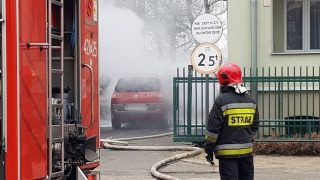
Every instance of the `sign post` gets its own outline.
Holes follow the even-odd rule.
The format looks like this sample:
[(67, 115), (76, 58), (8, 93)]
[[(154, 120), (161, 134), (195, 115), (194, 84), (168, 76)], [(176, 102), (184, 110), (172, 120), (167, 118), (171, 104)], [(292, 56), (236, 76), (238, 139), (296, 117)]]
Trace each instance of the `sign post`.
[(198, 72), (206, 75), (206, 105), (205, 103), (206, 111), (207, 117), (209, 113), (209, 74), (215, 73), (220, 67), (222, 61), (222, 57), (220, 49), (213, 44), (217, 42), (222, 36), (223, 29), (221, 21), (215, 16), (211, 14), (202, 14), (195, 19), (192, 25), (192, 34), (194, 38), (200, 45), (195, 48), (192, 53), (191, 61), (193, 66)]

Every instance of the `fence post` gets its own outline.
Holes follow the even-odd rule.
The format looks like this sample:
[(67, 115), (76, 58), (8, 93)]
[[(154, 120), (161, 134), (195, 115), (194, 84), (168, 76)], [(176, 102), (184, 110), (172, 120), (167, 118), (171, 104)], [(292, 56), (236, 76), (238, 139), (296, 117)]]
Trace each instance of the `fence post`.
[(206, 92), (205, 99), (205, 127), (206, 129), (207, 119), (208, 115), (209, 117), (209, 75), (206, 75), (206, 89), (205, 94)]
[(192, 65), (188, 65), (188, 95), (187, 99), (188, 97), (187, 106), (188, 106), (187, 109), (187, 134), (190, 135), (191, 133), (191, 127), (192, 123), (191, 119), (192, 113), (192, 75), (193, 67)]

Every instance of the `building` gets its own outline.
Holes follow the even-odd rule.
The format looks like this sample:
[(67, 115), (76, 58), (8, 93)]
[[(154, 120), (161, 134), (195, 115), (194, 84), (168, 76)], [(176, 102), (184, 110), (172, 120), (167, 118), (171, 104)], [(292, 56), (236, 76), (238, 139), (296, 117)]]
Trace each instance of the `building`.
[[(302, 66), (312, 66), (319, 65), (320, 53), (320, 4), (319, 0), (253, 0), (228, 0), (228, 35), (229, 61), (240, 63), (243, 67), (247, 67), (251, 65), (251, 50), (252, 38), (254, 38), (251, 33), (255, 22), (251, 22), (251, 18), (256, 18), (257, 38), (257, 66)], [(254, 8), (251, 7), (256, 1), (256, 17), (254, 17)]]
[[(320, 0), (226, 0), (228, 5), (228, 62), (234, 62), (240, 65), (244, 71), (244, 85), (248, 88), (249, 92), (257, 101), (260, 114), (260, 128), (257, 141), (275, 141), (273, 137), (279, 138), (283, 141), (299, 141), (303, 139), (314, 139), (311, 141), (320, 141), (313, 138), (315, 134), (319, 134), (320, 124), (319, 116), (320, 106), (319, 82), (320, 78)], [(189, 79), (185, 77), (176, 77), (174, 81), (174, 100), (175, 104), (174, 119), (174, 141), (203, 142), (204, 140), (206, 111), (203, 101), (204, 88), (196, 88), (195, 84), (204, 85), (204, 80), (199, 77), (193, 77)], [(216, 93), (220, 90), (212, 86), (208, 88)], [(218, 80), (214, 78), (209, 80), (212, 85)], [(193, 108), (201, 111), (193, 112)], [(187, 87), (188, 83), (194, 85)], [(197, 101), (203, 104), (199, 106)]]
[[(250, 88), (252, 94), (257, 100), (262, 113), (261, 114), (262, 119), (270, 119), (283, 120), (280, 125), (274, 121), (269, 123), (279, 128), (278, 131), (282, 134), (288, 134), (305, 133), (319, 130), (319, 81), (320, 59), (320, 0), (228, 0), (228, 57), (229, 62), (235, 62), (245, 69), (245, 76), (260, 77), (253, 82), (247, 84)], [(306, 122), (284, 122), (288, 119), (299, 119)], [(289, 124), (300, 125), (289, 127)], [(266, 134), (270, 134), (270, 130), (265, 131)], [(313, 119), (313, 121), (308, 121), (308, 119)]]

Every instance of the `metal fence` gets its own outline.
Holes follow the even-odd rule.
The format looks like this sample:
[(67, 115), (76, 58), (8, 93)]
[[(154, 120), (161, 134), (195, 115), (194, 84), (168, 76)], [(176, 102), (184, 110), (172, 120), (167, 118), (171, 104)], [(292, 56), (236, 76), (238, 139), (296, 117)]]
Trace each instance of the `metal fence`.
[[(244, 85), (246, 86), (250, 95), (257, 101), (260, 114), (260, 127), (256, 141), (296, 141), (311, 142), (320, 141), (319, 128), (320, 130), (320, 121), (319, 116), (320, 108), (319, 104), (320, 100), (319, 91), (320, 71), (320, 67), (287, 67), (285, 68), (281, 67), (265, 68), (256, 69), (257, 77), (251, 77), (251, 69), (243, 69), (243, 75)], [(195, 142), (204, 142), (205, 126), (208, 113), (212, 106), (215, 98), (220, 94), (219, 84), (217, 78), (202, 75), (190, 69), (182, 69), (182, 72), (178, 68), (177, 73), (177, 77), (173, 78), (173, 99), (174, 141)]]

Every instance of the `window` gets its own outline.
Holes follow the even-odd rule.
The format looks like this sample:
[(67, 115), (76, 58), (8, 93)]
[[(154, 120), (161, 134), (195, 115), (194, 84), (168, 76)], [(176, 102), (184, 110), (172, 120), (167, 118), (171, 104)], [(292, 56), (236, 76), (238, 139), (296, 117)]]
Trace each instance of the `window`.
[(320, 52), (320, 0), (284, 0), (280, 1), (278, 0), (274, 0), (273, 3), (273, 36), (274, 52), (285, 52), (289, 53), (293, 52)]
[(152, 77), (128, 77), (126, 78), (121, 78), (118, 82), (115, 88), (115, 91), (118, 92), (153, 92), (160, 91), (160, 82), (158, 78)]
[(286, 29), (285, 33), (287, 34), (286, 37), (286, 44), (287, 50), (302, 50), (303, 48), (303, 1), (301, 0), (287, 0), (286, 5)]
[(311, 50), (316, 49), (320, 50), (320, 0), (311, 0), (310, 5), (310, 35), (309, 40), (310, 38), (310, 48)]

